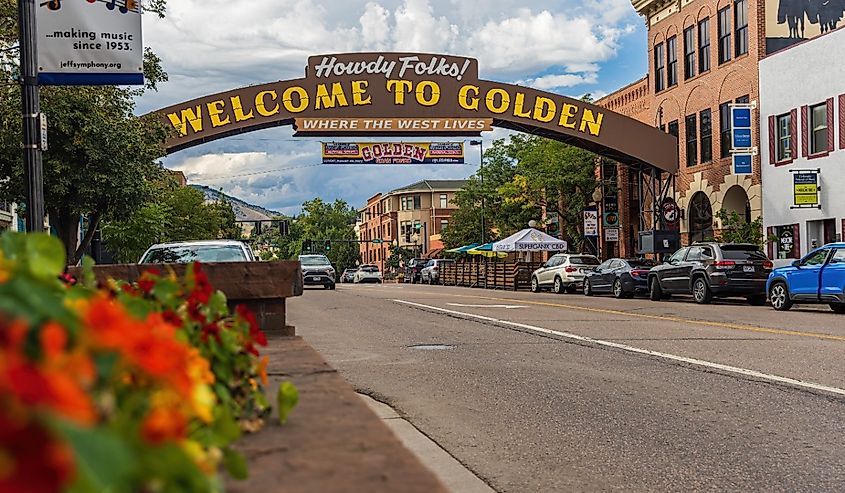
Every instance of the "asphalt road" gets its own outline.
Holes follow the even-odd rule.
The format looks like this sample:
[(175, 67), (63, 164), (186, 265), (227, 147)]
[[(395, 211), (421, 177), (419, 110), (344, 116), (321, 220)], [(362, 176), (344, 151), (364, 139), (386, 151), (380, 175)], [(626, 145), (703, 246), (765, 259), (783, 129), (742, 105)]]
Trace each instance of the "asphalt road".
[(356, 389), (387, 403), (498, 491), (845, 491), (845, 317), (812, 307), (785, 313), (728, 301), (703, 307), (683, 299), (660, 302), (566, 295), (519, 293), (436, 286), (389, 285), (338, 285), (337, 291), (307, 290), (303, 297), (288, 301), (288, 318), (300, 334), (326, 357)]

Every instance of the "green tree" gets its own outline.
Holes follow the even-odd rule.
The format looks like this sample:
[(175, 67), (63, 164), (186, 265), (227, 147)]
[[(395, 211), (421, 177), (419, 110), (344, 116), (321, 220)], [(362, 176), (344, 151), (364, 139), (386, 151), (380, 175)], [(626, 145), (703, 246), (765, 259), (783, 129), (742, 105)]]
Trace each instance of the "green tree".
[(725, 209), (721, 209), (716, 213), (716, 217), (721, 221), (722, 228), (719, 233), (720, 241), (730, 243), (748, 243), (756, 245), (763, 249), (764, 244), (763, 221), (761, 216), (749, 223), (735, 211), (729, 211)]
[[(162, 169), (156, 161), (164, 155), (163, 143), (167, 130), (156, 118), (137, 117), (133, 113), (135, 99), (167, 78), (159, 59), (147, 49), (144, 59), (146, 86), (134, 89), (111, 86), (85, 87), (66, 87), (54, 86), (41, 88), (41, 105), (49, 120), (49, 150), (44, 153), (44, 178), (45, 208), (58, 235), (65, 245), (69, 264), (76, 264), (90, 241), (101, 220), (127, 218), (144, 205), (151, 192), (150, 182), (159, 179)], [(17, 72), (14, 59), (6, 51), (5, 63), (0, 63), (0, 176), (9, 178), (0, 184), (0, 197), (20, 202), (25, 198), (22, 157), (19, 144), (22, 140), (20, 88), (14, 81)], [(0, 0), (0, 49), (15, 44), (17, 39), (17, 9), (13, 0)], [(163, 15), (165, 3), (161, 0), (145, 3), (145, 10)], [(83, 217), (86, 221), (86, 232), (81, 243), (77, 240)]]
[(230, 204), (223, 199), (206, 204), (204, 195), (201, 191), (188, 187), (180, 187), (168, 178), (155, 185), (155, 200), (149, 201), (131, 214), (127, 219), (107, 221), (103, 227), (103, 238), (110, 252), (121, 262), (136, 262), (151, 244), (164, 242), (219, 239), (240, 239), (241, 235), (240, 227), (236, 225), (234, 213)]

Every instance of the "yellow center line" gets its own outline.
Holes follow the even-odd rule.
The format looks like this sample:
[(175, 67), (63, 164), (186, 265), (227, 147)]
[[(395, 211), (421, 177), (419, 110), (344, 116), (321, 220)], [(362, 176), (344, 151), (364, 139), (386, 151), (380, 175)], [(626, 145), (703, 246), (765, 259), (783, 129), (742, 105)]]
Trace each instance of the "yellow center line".
[(838, 341), (845, 341), (845, 336), (840, 336), (814, 332), (806, 332), (784, 329), (766, 328), (740, 324), (689, 319), (679, 317), (628, 312), (617, 310), (585, 307), (581, 306), (516, 299), (454, 294), (448, 296), (467, 298), (544, 306), (570, 309), (597, 313), (635, 317), (646, 319), (683, 323), (736, 330), (763, 333), (813, 338)]

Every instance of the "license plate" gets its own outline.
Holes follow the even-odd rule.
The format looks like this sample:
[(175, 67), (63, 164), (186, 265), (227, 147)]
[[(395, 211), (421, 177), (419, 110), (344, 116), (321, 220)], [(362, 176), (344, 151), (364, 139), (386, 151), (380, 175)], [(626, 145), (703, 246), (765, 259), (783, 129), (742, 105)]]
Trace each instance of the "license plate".
[(313, 281), (319, 281), (320, 279), (320, 277), (318, 276), (314, 276), (310, 277), (310, 280)]
[(756, 270), (755, 269), (754, 266), (744, 266), (743, 268), (743, 272), (752, 273)]

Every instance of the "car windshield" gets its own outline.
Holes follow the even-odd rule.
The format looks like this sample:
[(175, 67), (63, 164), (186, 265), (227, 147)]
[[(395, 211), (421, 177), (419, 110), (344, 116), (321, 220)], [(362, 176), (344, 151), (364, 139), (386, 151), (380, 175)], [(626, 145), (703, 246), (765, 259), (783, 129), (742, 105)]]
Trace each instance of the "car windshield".
[(768, 257), (761, 251), (755, 249), (751, 249), (747, 247), (734, 247), (724, 246), (721, 248), (724, 259), (729, 260), (752, 261), (763, 261), (768, 260)]
[(202, 262), (206, 263), (221, 262), (243, 262), (248, 260), (241, 247), (234, 245), (198, 245), (192, 246), (187, 245), (181, 246), (160, 247), (149, 251), (142, 260), (142, 263), (179, 263)]
[(599, 265), (599, 261), (595, 257), (587, 256), (571, 256), (569, 259), (571, 264), (586, 265)]
[(364, 266), (360, 268), (361, 271), (370, 273), (377, 272), (379, 271), (378, 267), (374, 266)]
[(315, 256), (311, 257), (301, 257), (300, 259), (301, 265), (306, 266), (323, 266), (330, 265), (330, 262), (327, 257), (323, 256)]

